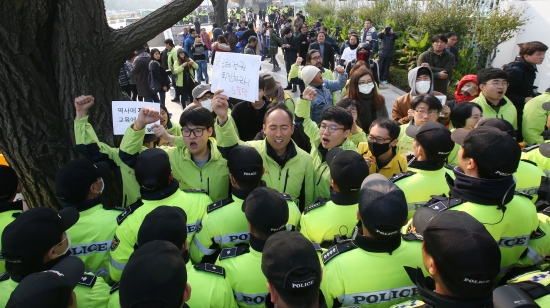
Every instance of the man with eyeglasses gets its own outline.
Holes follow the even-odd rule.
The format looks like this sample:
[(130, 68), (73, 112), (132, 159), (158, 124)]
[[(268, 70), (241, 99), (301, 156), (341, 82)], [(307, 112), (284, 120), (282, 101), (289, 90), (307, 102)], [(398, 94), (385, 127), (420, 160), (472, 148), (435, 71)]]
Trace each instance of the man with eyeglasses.
[(359, 143), (357, 149), (358, 153), (362, 155), (369, 166), (369, 170), (370, 174), (379, 173), (388, 178), (400, 173), (407, 171), (407, 162), (406, 158), (398, 153), (397, 146), (400, 130), (398, 123), (388, 118), (378, 118), (374, 120), (369, 129), (368, 141)]
[[(0, 275), (0, 307), (5, 307), (12, 293), (22, 280), (32, 274), (50, 270), (67, 258), (71, 258), (70, 253), (71, 239), (67, 232), (72, 227), (78, 222), (80, 216), (77, 209), (70, 207), (65, 208), (58, 212), (48, 207), (35, 207), (21, 214), (7, 226), (2, 234), (2, 255), (6, 262), (6, 272)], [(89, 273), (84, 273), (74, 290), (78, 307), (102, 308), (107, 306), (109, 299), (109, 292), (110, 288), (103, 278)]]
[[(229, 174), (227, 168), (227, 162), (222, 156), (217, 147), (216, 139), (212, 137), (214, 120), (212, 113), (206, 108), (194, 104), (186, 108), (182, 114), (179, 123), (182, 128), (182, 136), (175, 137), (171, 135), (160, 125), (156, 124), (151, 127), (156, 135), (177, 146), (161, 148), (168, 153), (174, 177), (178, 181), (180, 190), (203, 190), (214, 202), (228, 197), (229, 187)], [(158, 121), (159, 113), (151, 107), (144, 106), (141, 110), (135, 123), (128, 128), (121, 143), (120, 156), (125, 164), (133, 168), (137, 158), (145, 149), (140, 145), (145, 135), (145, 125)], [(209, 99), (201, 100), (201, 104), (208, 105)]]
[(518, 130), (517, 121), (517, 112), (516, 108), (510, 100), (505, 96), (508, 86), (506, 71), (498, 68), (486, 68), (481, 70), (480, 70), (477, 76), (481, 92), (477, 98), (472, 101), (479, 104), (482, 108), (484, 118), (501, 118), (511, 123), (514, 129)]
[(446, 95), (448, 86), (451, 79), (452, 71), (454, 67), (455, 59), (453, 54), (446, 50), (446, 45), (448, 41), (447, 36), (441, 34), (437, 34), (432, 37), (432, 47), (418, 57), (417, 66), (429, 67), (434, 74), (434, 85), (433, 89)]

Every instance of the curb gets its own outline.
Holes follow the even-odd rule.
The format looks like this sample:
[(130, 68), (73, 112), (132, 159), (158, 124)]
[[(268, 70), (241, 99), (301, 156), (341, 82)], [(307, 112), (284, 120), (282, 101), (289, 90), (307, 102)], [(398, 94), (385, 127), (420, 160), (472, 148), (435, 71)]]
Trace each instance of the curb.
[(388, 84), (383, 85), (388, 88), (394, 92), (400, 95), (403, 95), (407, 93), (407, 92), (404, 91), (396, 87), (391, 84), (388, 83)]

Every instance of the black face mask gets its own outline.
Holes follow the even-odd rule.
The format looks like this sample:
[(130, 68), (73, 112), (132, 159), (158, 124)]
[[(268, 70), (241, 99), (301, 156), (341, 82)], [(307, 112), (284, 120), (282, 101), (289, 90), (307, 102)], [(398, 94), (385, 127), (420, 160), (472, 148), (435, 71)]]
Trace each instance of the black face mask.
[(382, 144), (376, 143), (377, 142), (368, 141), (369, 150), (370, 150), (373, 155), (373, 156), (378, 157), (382, 155), (387, 152), (390, 148), (390, 143), (386, 143)]

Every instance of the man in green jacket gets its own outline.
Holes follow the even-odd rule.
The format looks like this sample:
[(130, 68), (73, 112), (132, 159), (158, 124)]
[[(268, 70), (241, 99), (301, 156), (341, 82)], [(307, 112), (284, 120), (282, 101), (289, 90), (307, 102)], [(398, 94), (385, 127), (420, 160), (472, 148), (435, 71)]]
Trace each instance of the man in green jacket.
[(454, 63), (455, 59), (453, 54), (446, 50), (446, 45), (448, 41), (447, 37), (443, 34), (437, 34), (432, 37), (432, 46), (418, 57), (417, 62), (417, 66), (425, 66), (430, 68), (434, 74), (434, 86), (433, 90), (440, 92), (446, 95), (447, 93), (447, 88), (451, 79), (452, 71), (454, 67)]
[(522, 131), (525, 144), (530, 145), (544, 143), (545, 138), (543, 134), (546, 130), (548, 118), (550, 114), (550, 104), (546, 103), (550, 101), (550, 87), (545, 90), (544, 93), (528, 101), (525, 105), (523, 111), (523, 120)]
[(262, 178), (267, 186), (280, 192), (289, 194), (301, 210), (312, 202), (314, 197), (313, 166), (310, 156), (302, 150), (290, 139), (294, 130), (293, 115), (284, 104), (278, 104), (267, 110), (264, 118), (263, 131), (267, 137), (263, 140), (257, 140), (244, 142), (239, 139), (233, 118), (228, 113), (228, 96), (222, 94), (224, 89), (216, 90), (212, 103), (213, 110), (218, 116), (215, 129), (220, 150), (226, 156), (233, 147), (240, 144), (255, 147), (262, 157), (265, 171)]

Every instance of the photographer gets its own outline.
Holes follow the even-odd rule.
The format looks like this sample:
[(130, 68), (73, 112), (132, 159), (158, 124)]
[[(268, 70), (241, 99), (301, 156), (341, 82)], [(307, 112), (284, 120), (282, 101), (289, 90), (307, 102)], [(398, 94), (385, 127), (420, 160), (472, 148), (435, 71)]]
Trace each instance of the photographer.
[(399, 35), (395, 33), (391, 25), (387, 24), (384, 30), (378, 33), (378, 37), (381, 41), (381, 46), (379, 52), (380, 79), (382, 84), (388, 84), (387, 80), (389, 71), (389, 68), (393, 58), (395, 51), (394, 47), (395, 41), (399, 36)]
[(305, 23), (301, 25), (299, 29), (300, 33), (297, 37), (294, 43), (298, 48), (299, 49), (298, 54), (299, 57), (306, 58), (306, 55), (309, 49), (310, 44), (308, 34), (309, 36), (308, 28), (306, 24)]

